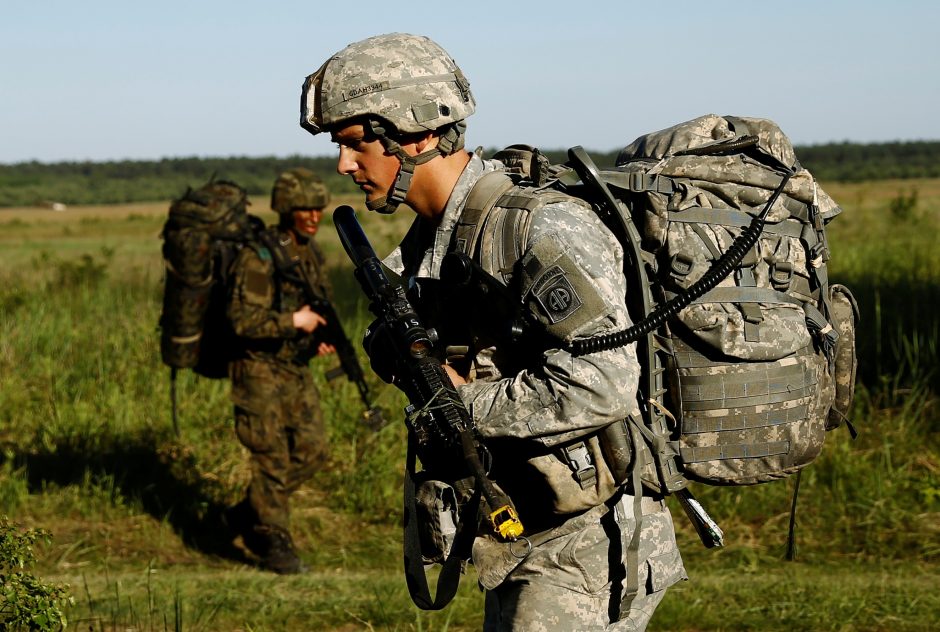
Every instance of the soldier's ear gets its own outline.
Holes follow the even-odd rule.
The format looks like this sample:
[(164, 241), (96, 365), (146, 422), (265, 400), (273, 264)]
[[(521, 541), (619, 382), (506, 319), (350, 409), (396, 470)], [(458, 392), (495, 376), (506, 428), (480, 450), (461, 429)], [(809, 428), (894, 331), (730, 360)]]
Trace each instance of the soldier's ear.
[(415, 155), (420, 154), (436, 145), (439, 140), (439, 136), (433, 132), (429, 131), (425, 133), (409, 134), (405, 142), (414, 143), (415, 149)]

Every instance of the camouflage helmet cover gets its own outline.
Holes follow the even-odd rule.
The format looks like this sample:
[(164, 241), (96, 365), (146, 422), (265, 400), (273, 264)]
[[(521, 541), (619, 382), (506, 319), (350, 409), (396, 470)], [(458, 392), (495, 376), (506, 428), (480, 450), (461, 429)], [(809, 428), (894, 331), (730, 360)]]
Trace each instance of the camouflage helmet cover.
[(400, 33), (394, 33), (373, 37), (351, 44), (334, 55), (304, 81), (301, 99), (301, 125), (314, 135), (346, 121), (361, 116), (378, 117), (388, 122), (400, 133), (418, 133), (437, 129), (464, 119), (474, 113), (475, 103), (467, 80), (448, 52), (427, 37)]
[(301, 167), (297, 167), (281, 173), (276, 180), (272, 190), (271, 207), (276, 213), (281, 214), (291, 213), (294, 209), (322, 209), (330, 202), (330, 194), (328, 188), (316, 174), (308, 169)]

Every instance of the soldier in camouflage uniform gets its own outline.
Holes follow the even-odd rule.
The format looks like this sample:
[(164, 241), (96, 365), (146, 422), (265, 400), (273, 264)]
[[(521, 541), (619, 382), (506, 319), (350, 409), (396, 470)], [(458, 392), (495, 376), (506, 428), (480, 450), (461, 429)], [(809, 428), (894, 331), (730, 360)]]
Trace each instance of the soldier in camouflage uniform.
[[(488, 344), (478, 337), (450, 340), (447, 333), (458, 322), (472, 331), (485, 329), (486, 322), (465, 322), (470, 317), (453, 302), (438, 300), (442, 257), (449, 251), (473, 187), (506, 165), (463, 150), (465, 121), (476, 107), (465, 77), (444, 49), (425, 37), (396, 33), (350, 44), (308, 77), (303, 87), (301, 125), (313, 134), (328, 132), (339, 147), (338, 172), (350, 176), (365, 193), (368, 209), (390, 214), (402, 203), (418, 214), (410, 232), (384, 263), (401, 275), (426, 325), (443, 332), (440, 347), (458, 350), (445, 367), (471, 413), (478, 432), (494, 455), (492, 477), (511, 497), (526, 528), (527, 538), (509, 544), (482, 528), (473, 544), (472, 561), (486, 593), (484, 627), (488, 630), (643, 630), (668, 587), (685, 577), (669, 512), (661, 498), (634, 497), (619, 487), (600, 494), (599, 487), (579, 487), (568, 466), (559, 459), (560, 448), (587, 437), (635, 412), (639, 367), (633, 346), (576, 357), (564, 349), (570, 341), (627, 328), (622, 248), (586, 204), (562, 194), (538, 204), (527, 216), (528, 228), (502, 247), (519, 249), (513, 288), (528, 317), (548, 340), (535, 355), (502, 343)], [(638, 587), (624, 598), (626, 566), (633, 564)], [(366, 340), (367, 351), (381, 348), (377, 341)], [(371, 352), (374, 367), (383, 363)]]
[[(312, 357), (335, 350), (316, 335), (325, 318), (310, 309), (302, 283), (308, 282), (316, 295), (329, 299), (331, 292), (324, 269), (324, 259), (313, 238), (330, 194), (320, 179), (308, 169), (295, 168), (280, 175), (273, 186), (271, 208), (280, 215), (280, 223), (266, 228), (257, 245), (243, 248), (234, 264), (228, 318), (242, 345), (242, 354), (230, 366), (237, 437), (251, 453), (252, 478), (244, 500), (229, 511), (229, 518), (243, 537), (246, 546), (260, 558), (262, 567), (285, 575), (306, 570), (296, 552), (289, 530), (289, 497), (311, 477), (327, 456), (326, 436), (319, 395), (307, 365)], [(290, 263), (290, 273), (276, 265), (276, 260)]]

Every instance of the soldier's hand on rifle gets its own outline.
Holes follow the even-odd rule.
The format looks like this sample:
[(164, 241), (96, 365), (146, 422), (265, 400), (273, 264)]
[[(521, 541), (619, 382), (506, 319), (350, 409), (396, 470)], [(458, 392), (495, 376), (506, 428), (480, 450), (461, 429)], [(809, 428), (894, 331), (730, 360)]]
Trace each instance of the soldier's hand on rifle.
[(325, 342), (320, 342), (318, 346), (318, 355), (326, 355), (331, 354), (336, 352), (336, 347), (332, 344)]
[(294, 327), (307, 333), (311, 333), (318, 327), (326, 324), (326, 320), (319, 314), (313, 311), (308, 305), (305, 305), (297, 311), (293, 313), (292, 318)]
[(456, 369), (449, 364), (444, 364), (442, 365), (444, 369), (451, 381), (454, 386), (459, 386), (467, 383), (466, 379), (458, 373)]
[(394, 383), (397, 353), (384, 324), (377, 319), (371, 323), (364, 332), (363, 347), (370, 360), (370, 364), (374, 372), (386, 383)]

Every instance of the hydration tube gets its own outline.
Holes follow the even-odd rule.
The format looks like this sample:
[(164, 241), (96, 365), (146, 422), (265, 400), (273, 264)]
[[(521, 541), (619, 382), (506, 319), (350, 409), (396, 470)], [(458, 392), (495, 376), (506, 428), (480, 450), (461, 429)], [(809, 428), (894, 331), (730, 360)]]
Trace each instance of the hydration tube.
[[(788, 170), (760, 213), (753, 218), (749, 226), (741, 232), (728, 249), (709, 269), (704, 275), (684, 292), (674, 297), (656, 309), (640, 322), (624, 330), (592, 338), (574, 341), (568, 348), (573, 355), (581, 355), (614, 349), (625, 346), (658, 329), (677, 315), (680, 311), (712, 289), (735, 269), (748, 251), (755, 245), (763, 230), (769, 212), (795, 171)], [(606, 185), (600, 178), (592, 164), (582, 162), (576, 169), (584, 182), (600, 189), (607, 206), (619, 204), (613, 197)], [(609, 212), (618, 214), (619, 210), (615, 205)]]

